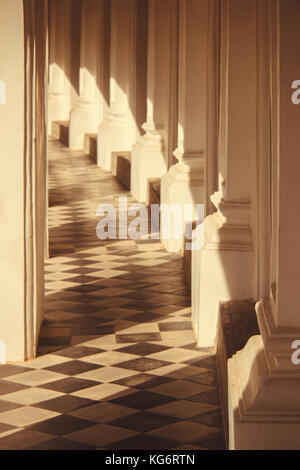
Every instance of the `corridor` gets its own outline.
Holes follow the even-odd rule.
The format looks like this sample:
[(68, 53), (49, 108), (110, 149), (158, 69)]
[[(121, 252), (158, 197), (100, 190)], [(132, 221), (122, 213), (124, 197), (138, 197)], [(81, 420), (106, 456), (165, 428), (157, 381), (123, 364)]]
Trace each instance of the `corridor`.
[(178, 255), (169, 254), (163, 249), (159, 240), (116, 240), (100, 241), (96, 235), (97, 216), (96, 210), (100, 203), (115, 203), (120, 195), (130, 195), (110, 172), (102, 170), (80, 151), (72, 151), (54, 139), (49, 140), (49, 207), (50, 257), (45, 266), (46, 286), (46, 314), (40, 337), (37, 359), (21, 364), (0, 365), (0, 449), (63, 449), (67, 450), (100, 449), (225, 449), (217, 388), (215, 358), (197, 350), (191, 324), (190, 294), (185, 281), (182, 260)]

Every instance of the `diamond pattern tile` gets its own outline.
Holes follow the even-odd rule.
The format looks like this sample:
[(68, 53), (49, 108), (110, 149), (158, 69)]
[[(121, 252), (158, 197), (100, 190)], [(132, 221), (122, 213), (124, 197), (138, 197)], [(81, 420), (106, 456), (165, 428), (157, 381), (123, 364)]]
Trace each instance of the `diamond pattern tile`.
[(159, 240), (98, 240), (95, 229), (99, 219), (96, 215), (97, 207), (103, 202), (117, 205), (119, 195), (128, 195), (130, 203), (135, 201), (111, 173), (102, 170), (80, 151), (73, 152), (50, 137), (49, 146), (49, 206), (50, 257), (45, 264), (45, 319), (41, 332), (37, 358), (22, 364), (0, 365), (0, 449), (61, 450), (85, 450), (102, 449), (125, 450), (225, 449), (218, 389), (215, 358), (197, 349), (191, 323), (190, 297), (185, 280), (182, 259), (177, 255), (166, 253)]
[[(22, 373), (15, 376), (10, 376), (8, 379), (9, 382), (13, 382), (30, 386), (38, 386), (57, 380), (63, 376), (58, 373), (53, 372), (50, 370), (40, 369), (42, 370), (36, 370)], [(60, 366), (55, 366), (58, 367)]]
[(130, 438), (124, 439), (111, 445), (107, 445), (105, 449), (109, 449), (113, 450), (115, 449), (122, 450), (158, 450), (172, 450), (178, 446), (180, 441), (180, 436), (178, 441), (149, 435), (149, 433), (141, 433)]
[(54, 435), (61, 436), (67, 433), (75, 432), (86, 428), (91, 426), (93, 424), (89, 421), (85, 420), (71, 416), (65, 415), (60, 415), (60, 416), (37, 423), (30, 425), (29, 429)]
[(65, 376), (65, 378), (40, 387), (45, 389), (52, 390), (55, 392), (64, 393), (71, 393), (98, 385), (97, 381), (87, 380), (82, 378)]
[(131, 429), (138, 432), (144, 433), (171, 423), (177, 420), (176, 419), (168, 416), (164, 416), (147, 412), (141, 412), (139, 413), (133, 414), (129, 416), (122, 417), (110, 422), (111, 426), (112, 425), (120, 426), (126, 428)]
[(24, 449), (29, 446), (35, 446), (41, 443), (49, 440), (52, 436), (46, 434), (25, 429), (21, 429), (8, 435), (1, 439), (1, 447), (11, 450), (15, 450)]
[(208, 440), (219, 437), (221, 433), (220, 428), (200, 424), (189, 421), (181, 421), (151, 431), (151, 435), (163, 438), (176, 439), (178, 435), (182, 441), (186, 443), (198, 443), (205, 439)]
[(114, 421), (112, 420), (123, 418), (136, 413), (136, 410), (107, 402), (101, 402), (95, 404), (78, 409), (69, 413), (70, 415), (93, 421), (99, 423), (104, 423)]
[(91, 444), (89, 445), (106, 446), (112, 444), (120, 440), (126, 439), (136, 435), (134, 431), (129, 430), (117, 426), (113, 426), (106, 424), (99, 424), (74, 433), (68, 434), (66, 437), (77, 442)]
[(147, 357), (141, 357), (143, 358), (133, 359), (119, 364), (119, 367), (142, 372), (151, 371), (168, 365), (171, 364), (165, 361), (160, 361), (156, 359), (151, 359)]
[(61, 394), (58, 392), (47, 390), (43, 390), (42, 388), (34, 387), (31, 388), (27, 388), (26, 390), (22, 390), (5, 395), (3, 398), (4, 399), (11, 402), (23, 405), (33, 405), (42, 401), (59, 396)]
[(58, 413), (46, 410), (44, 410), (39, 408), (35, 408), (30, 406), (25, 406), (20, 409), (16, 409), (8, 412), (0, 413), (0, 422), (3, 423), (18, 427), (25, 427), (29, 425), (37, 422), (41, 422), (48, 419), (56, 416)]
[(28, 369), (29, 368), (16, 365), (9, 364), (1, 365), (0, 363), (0, 379), (5, 378), (28, 371)]
[(137, 409), (144, 410), (148, 409), (151, 407), (161, 405), (173, 401), (172, 397), (168, 397), (160, 394), (154, 393), (144, 390), (129, 395), (125, 395), (121, 397), (112, 399), (112, 402), (120, 405)]
[(67, 413), (77, 409), (82, 409), (91, 404), (95, 402), (91, 400), (73, 396), (68, 394), (66, 394), (56, 398), (39, 403), (37, 406), (42, 409), (53, 411), (63, 414), (63, 413)]
[(46, 370), (48, 371), (52, 371), (57, 372), (62, 376), (62, 374), (72, 376), (92, 370), (97, 369), (102, 366), (93, 364), (87, 362), (74, 360), (75, 361), (69, 361), (65, 363), (60, 364), (48, 367)]
[(161, 385), (155, 386), (149, 390), (153, 392), (158, 393), (180, 399), (181, 398), (183, 399), (191, 397), (195, 395), (204, 392), (202, 391), (212, 390), (212, 387), (206, 385), (200, 384), (196, 384), (192, 382), (181, 380), (177, 380)]

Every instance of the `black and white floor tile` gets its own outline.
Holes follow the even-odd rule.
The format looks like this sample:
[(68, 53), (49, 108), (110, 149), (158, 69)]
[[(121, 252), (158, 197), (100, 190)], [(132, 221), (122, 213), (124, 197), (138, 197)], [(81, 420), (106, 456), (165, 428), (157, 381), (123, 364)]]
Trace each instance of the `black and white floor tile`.
[(100, 203), (117, 203), (118, 195), (130, 195), (109, 172), (103, 171), (81, 152), (72, 152), (57, 141), (50, 139), (49, 146), (49, 200), (50, 258), (45, 265), (46, 287), (46, 305), (45, 320), (41, 332), (37, 359), (20, 364), (0, 365), (0, 449), (72, 450), (101, 449), (131, 450), (146, 449), (225, 449), (217, 382), (215, 358), (199, 351), (196, 346), (191, 321), (190, 295), (185, 280), (182, 260), (179, 256), (167, 253), (158, 240), (134, 240), (100, 241), (96, 235), (96, 209)]

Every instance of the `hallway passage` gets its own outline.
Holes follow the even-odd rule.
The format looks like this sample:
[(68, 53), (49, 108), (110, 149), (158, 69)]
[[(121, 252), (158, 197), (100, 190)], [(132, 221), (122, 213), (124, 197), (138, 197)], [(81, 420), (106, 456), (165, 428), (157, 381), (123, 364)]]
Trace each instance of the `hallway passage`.
[(191, 323), (190, 295), (185, 280), (182, 260), (178, 255), (168, 254), (158, 240), (116, 240), (100, 241), (96, 235), (96, 226), (100, 218), (96, 216), (96, 210), (100, 203), (116, 203), (120, 194), (131, 197), (111, 173), (103, 171), (81, 152), (70, 150), (52, 138), (49, 143), (49, 200), (50, 258), (46, 263), (46, 314), (41, 333), (37, 359), (21, 364), (0, 365), (0, 449), (221, 449), (225, 448), (216, 380), (215, 358), (197, 350)]

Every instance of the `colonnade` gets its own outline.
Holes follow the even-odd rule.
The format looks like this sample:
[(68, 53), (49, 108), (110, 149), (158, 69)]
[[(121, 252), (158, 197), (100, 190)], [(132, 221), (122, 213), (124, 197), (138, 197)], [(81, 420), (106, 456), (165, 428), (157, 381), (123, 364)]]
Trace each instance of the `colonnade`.
[[(5, 104), (0, 104), (1, 144), (1, 222), (5, 228), (1, 233), (0, 251), (2, 284), (7, 286), (1, 293), (0, 340), (0, 361), (18, 361), (35, 356), (40, 324), (43, 319), (43, 294), (42, 271), (45, 238), (46, 200), (46, 74), (47, 16), (49, 20), (48, 134), (55, 121), (69, 122), (69, 146), (75, 149), (83, 148), (85, 134), (94, 134), (97, 139), (97, 164), (109, 171), (112, 167), (112, 152), (131, 152), (131, 192), (139, 202), (148, 202), (148, 178), (158, 178), (160, 182), (162, 204), (205, 204), (204, 232), (201, 249), (192, 251), (191, 275), (192, 315), (198, 346), (204, 350), (216, 347), (221, 302), (250, 299), (255, 302), (260, 335), (250, 337), (245, 347), (228, 360), (228, 411), (229, 445), (231, 449), (299, 448), (300, 416), (300, 366), (295, 358), (295, 341), (300, 340), (300, 304), (298, 290), (300, 275), (299, 220), (297, 216), (300, 199), (298, 180), (300, 137), (299, 131), (300, 109), (292, 100), (292, 85), (300, 76), (299, 25), (300, 5), (298, 0), (195, 0), (49, 0), (49, 16), (46, 2), (2, 0), (0, 10), (0, 53), (7, 58), (0, 79), (6, 90)], [(162, 242), (168, 251), (183, 252), (184, 238), (164, 238), (164, 218), (160, 221)], [(194, 224), (195, 215), (184, 224)], [(11, 51), (10, 57), (5, 49), (8, 43)]]
[[(204, 349), (216, 346), (220, 301), (249, 299), (255, 300), (261, 335), (252, 337), (243, 350), (230, 359), (228, 368), (229, 392), (230, 448), (252, 448), (295, 446), (300, 425), (299, 407), (300, 371), (291, 361), (291, 345), (300, 333), (297, 287), (300, 278), (296, 212), (300, 197), (297, 187), (297, 156), (300, 142), (296, 127), (299, 122), (299, 110), (290, 100), (291, 83), (300, 75), (299, 53), (291, 45), (300, 41), (296, 20), (300, 13), (298, 0), (290, 0), (288, 7), (282, 0), (150, 0), (143, 4), (143, 20), (147, 25), (147, 38), (138, 38), (141, 12), (135, 1), (113, 0), (110, 4), (111, 11), (110, 48), (110, 68), (105, 71), (110, 82), (110, 99), (106, 113), (98, 130), (98, 164), (107, 170), (111, 169), (111, 151), (131, 151), (131, 192), (140, 202), (148, 202), (148, 178), (160, 178), (160, 204), (178, 204), (183, 209), (185, 204), (205, 204), (204, 232), (201, 249), (192, 251), (191, 282), (193, 324), (199, 346)], [(183, 253), (184, 237), (165, 236), (166, 222), (161, 216), (161, 238), (166, 250)], [(76, 148), (83, 142), (73, 122), (76, 109), (71, 112), (70, 131), (70, 145)], [(82, 26), (81, 51), (93, 37), (86, 35)], [(138, 44), (145, 63), (135, 61)], [(86, 118), (79, 126), (88, 125), (91, 132), (96, 129)], [(84, 87), (86, 73), (82, 67), (79, 77)], [(90, 3), (82, 1), (82, 11), (90, 7)], [(95, 84), (91, 78), (87, 86), (94, 90)], [(191, 220), (184, 220), (184, 224), (193, 224), (195, 211)], [(89, 74), (93, 74), (93, 66), (88, 66)]]

